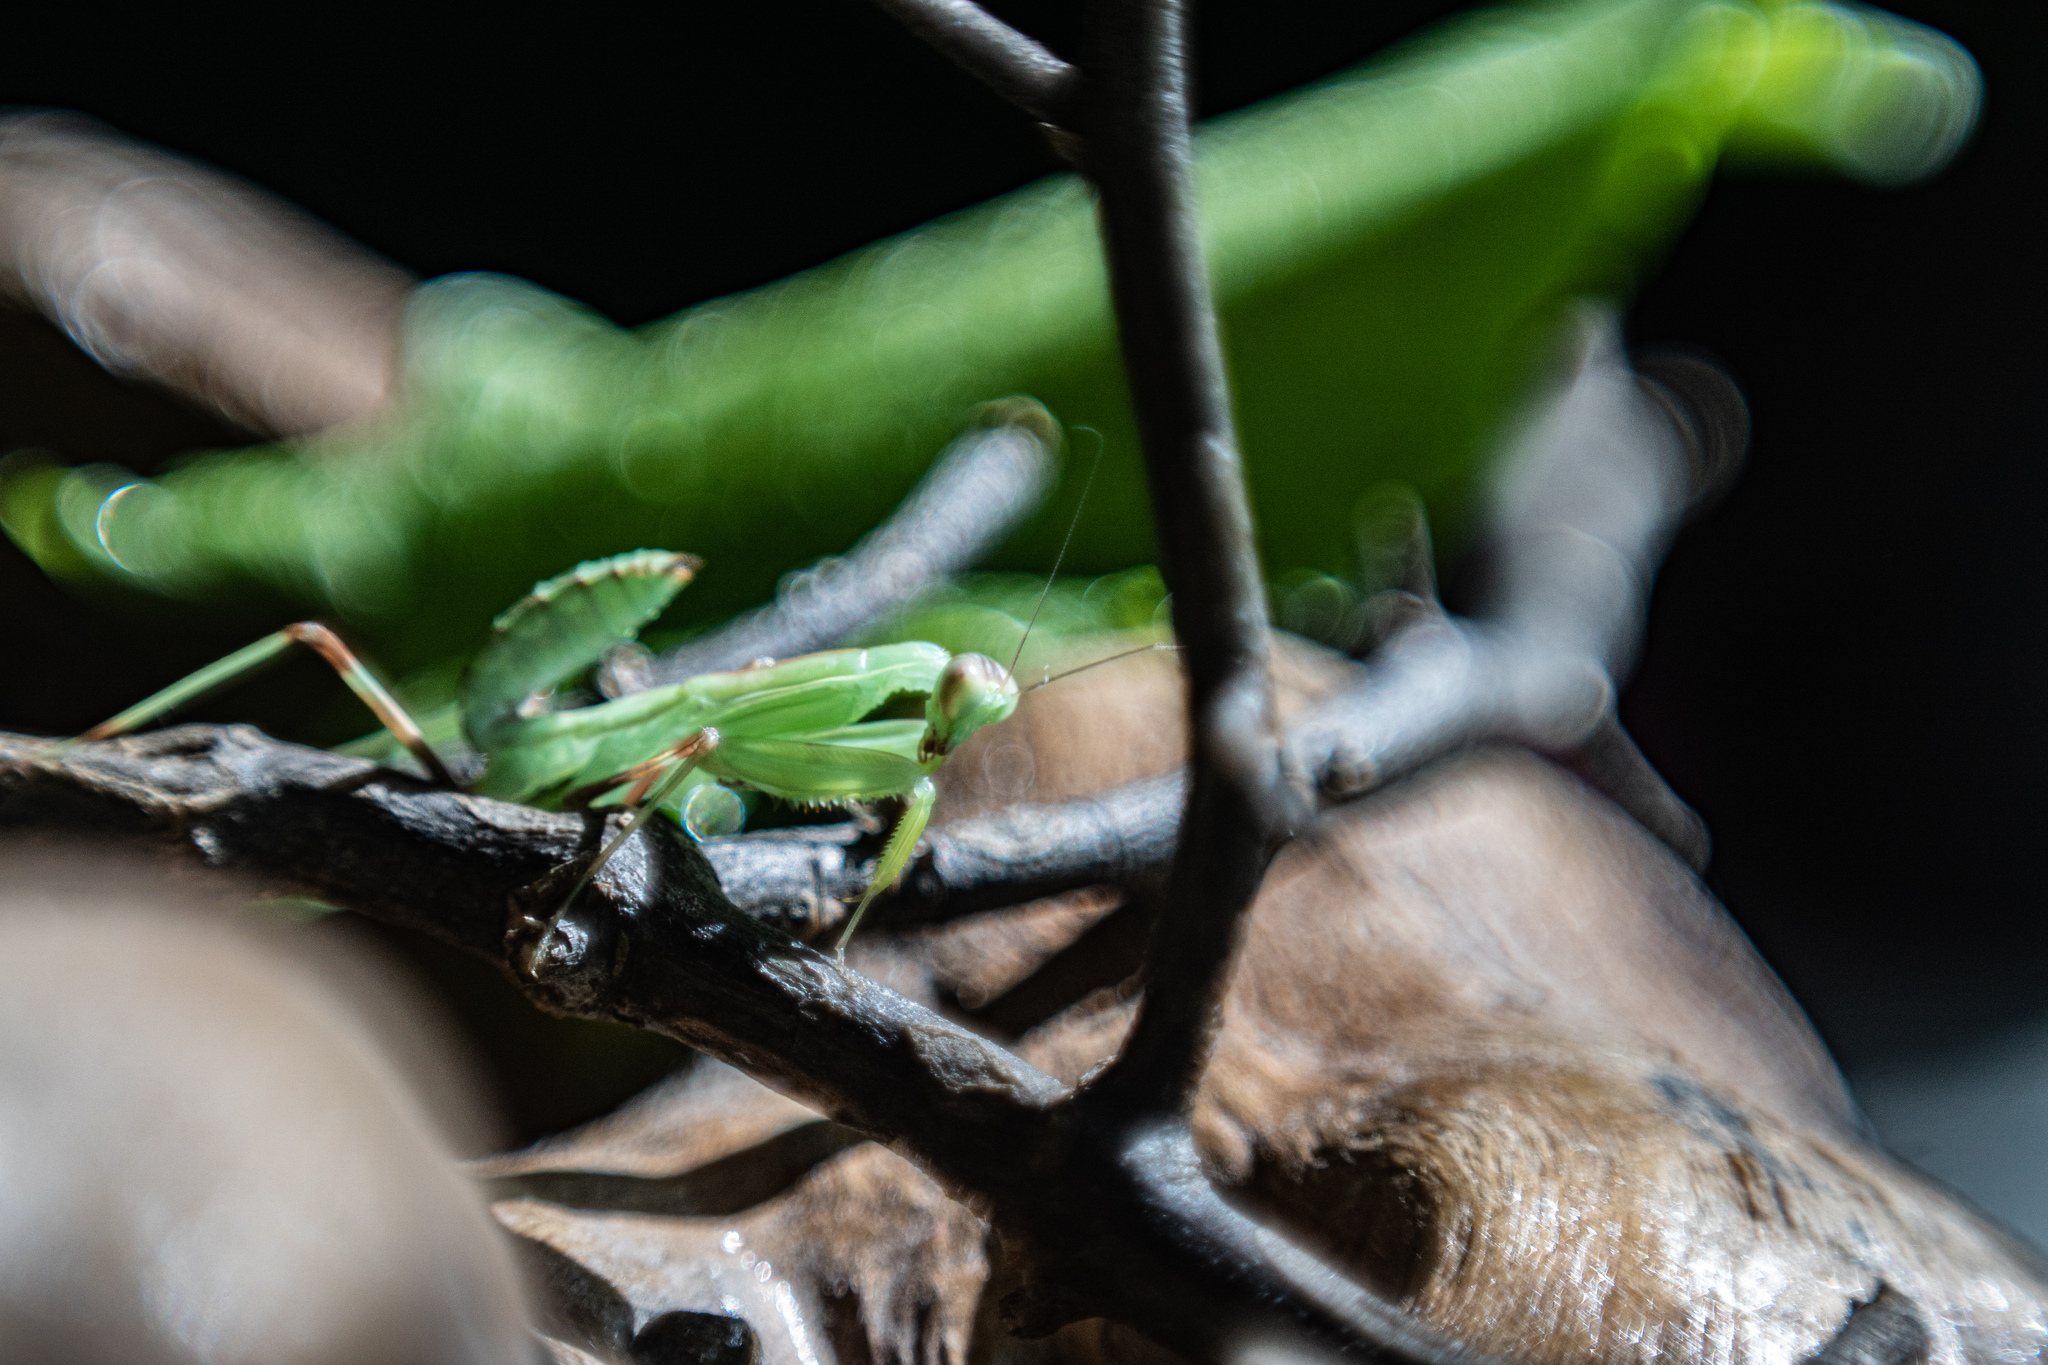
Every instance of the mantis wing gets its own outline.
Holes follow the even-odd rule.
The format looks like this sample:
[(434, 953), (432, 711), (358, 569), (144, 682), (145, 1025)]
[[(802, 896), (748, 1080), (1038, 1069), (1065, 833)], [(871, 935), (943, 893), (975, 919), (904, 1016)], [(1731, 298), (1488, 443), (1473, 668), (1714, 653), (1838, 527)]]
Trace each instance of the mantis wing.
[(489, 728), (492, 744), (485, 773), (473, 788), (478, 794), (509, 800), (528, 801), (599, 780), (642, 762), (702, 727), (679, 688), (667, 687), (585, 707), (527, 717), (511, 714)]
[(785, 737), (837, 747), (849, 747), (883, 751), (915, 763), (922, 740), (928, 728), (926, 722), (919, 720), (882, 720), (813, 731)]
[(743, 737), (724, 741), (703, 765), (714, 773), (799, 804), (830, 804), (906, 794), (925, 774), (914, 760), (884, 750), (801, 738)]
[(951, 656), (943, 648), (926, 642), (908, 642), (867, 648), (826, 651), (740, 671), (699, 675), (680, 685), (702, 724), (714, 726), (728, 739), (740, 736), (803, 738), (805, 732), (850, 725), (898, 694), (932, 692)]
[(520, 721), (519, 708), (534, 694), (553, 687), (598, 661), (613, 644), (632, 639), (689, 582), (699, 562), (694, 557), (666, 551), (642, 550), (586, 563), (543, 583), (494, 621), (492, 634), (464, 674), (459, 695), (465, 729), (474, 745), (487, 752), (503, 747)]

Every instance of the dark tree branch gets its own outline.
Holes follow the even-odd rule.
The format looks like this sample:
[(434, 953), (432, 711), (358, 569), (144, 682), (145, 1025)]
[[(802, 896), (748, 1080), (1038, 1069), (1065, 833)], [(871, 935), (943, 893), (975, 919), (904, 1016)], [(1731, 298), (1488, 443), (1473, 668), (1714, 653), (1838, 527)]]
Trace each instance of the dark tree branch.
[(734, 910), (692, 843), (676, 837), (634, 838), (563, 917), (554, 913), (597, 844), (602, 825), (593, 813), (552, 813), (437, 788), (362, 761), (275, 741), (248, 727), (192, 725), (75, 748), (0, 735), (0, 826), (101, 831), (167, 840), (218, 866), (234, 868), (424, 933), (501, 964), (528, 995), (560, 1012), (624, 1020), (673, 1035), (788, 1089), (850, 1126), (891, 1139), (914, 1133), (940, 1151), (962, 1141), (1003, 1143), (996, 1131), (1060, 1098), (1064, 1088), (999, 1049)]
[[(1058, 803), (1024, 804), (951, 822), (928, 833), (923, 851), (894, 894), (875, 902), (876, 921), (899, 926), (935, 922), (1091, 885), (1124, 885), (1163, 874), (1171, 862), (1187, 791), (1184, 774), (1175, 773), (1116, 789), (1099, 797)], [(706, 841), (705, 852), (737, 907), (806, 940), (837, 926), (868, 883), (868, 869), (880, 848), (878, 837), (855, 823), (770, 830)]]
[(1175, 0), (1105, 0), (1091, 7), (1088, 171), (1100, 194), (1102, 230), (1121, 349), (1144, 451), (1155, 526), (1187, 676), (1191, 751), (1189, 796), (1167, 891), (1175, 912), (1162, 918), (1148, 953), (1146, 999), (1124, 1052), (1097, 1084), (1092, 1103), (1135, 1114), (1177, 1112), (1191, 1094), (1206, 1061), (1223, 975), (1237, 943), (1240, 920), (1298, 809), (1282, 781), (1274, 713), (1265, 601), (1196, 210), (1184, 17)]
[[(1145, 1000), (1123, 1052), (1076, 1105), (1070, 1153), (1095, 1180), (1078, 1205), (1042, 1197), (1030, 1205), (1042, 1238), (1065, 1252), (1064, 1288), (1100, 1286), (1134, 1263), (1147, 1266), (1128, 1296), (1098, 1304), (1167, 1343), (1205, 1356), (1253, 1325), (1241, 1306), (1248, 1297), (1290, 1327), (1335, 1346), (1361, 1346), (1387, 1357), (1446, 1361), (1462, 1355), (1373, 1293), (1349, 1282), (1223, 1205), (1196, 1162), (1186, 1111), (1207, 1060), (1228, 964), (1270, 858), (1310, 808), (1283, 779), (1269, 660), (1270, 631), (1195, 205), (1184, 19), (1178, 0), (1098, 0), (1091, 6), (1084, 169), (1095, 183), (1119, 339), (1147, 468), (1153, 515), (1187, 675), (1191, 757), (1186, 800), (1168, 886), (1169, 905), (1149, 944)], [(1148, 1231), (1140, 1245), (1118, 1234), (1133, 1223)]]
[[(1184, 1105), (1205, 1063), (1223, 976), (1267, 863), (1307, 808), (1281, 779), (1281, 751), (1275, 727), (1265, 602), (1195, 203), (1185, 20), (1178, 0), (1100, 0), (1090, 7), (1083, 169), (1096, 186), (1113, 307), (1144, 455), (1164, 574), (1174, 598), (1175, 627), (1187, 668), (1191, 745), (1189, 794), (1167, 895), (1176, 908), (1152, 939), (1144, 1004), (1125, 1051), (1093, 1089), (1090, 1104), (1104, 1115), (1173, 1113)], [(1045, 63), (1034, 46), (963, 0), (881, 0), (885, 7), (1011, 100), (1042, 116)]]
[(644, 685), (678, 681), (703, 673), (741, 668), (759, 658), (787, 658), (839, 644), (855, 631), (974, 564), (1038, 504), (1050, 483), (1059, 439), (1058, 426), (1041, 405), (1026, 399), (988, 405), (981, 415), (984, 424), (955, 441), (896, 512), (841, 559), (828, 560), (786, 582), (771, 605), (746, 614), (706, 636), (679, 646), (654, 664)]
[(1078, 131), (1081, 73), (1034, 40), (1003, 23), (970, 0), (874, 0), (877, 5), (902, 23), (915, 35), (986, 85), (995, 93), (1039, 122), (1063, 130)]
[(1707, 838), (1703, 822), (1664, 783), (1618, 723), (1613, 684), (1592, 660), (1536, 644), (1498, 625), (1464, 620), (1434, 611), (1406, 624), (1361, 668), (1359, 680), (1313, 710), (1289, 735), (1289, 748), (1297, 767), (1317, 781), (1325, 798), (1340, 800), (1364, 796), (1449, 754), (1489, 742), (1521, 745), (1558, 759), (1622, 807), (1696, 869), (1706, 866)]

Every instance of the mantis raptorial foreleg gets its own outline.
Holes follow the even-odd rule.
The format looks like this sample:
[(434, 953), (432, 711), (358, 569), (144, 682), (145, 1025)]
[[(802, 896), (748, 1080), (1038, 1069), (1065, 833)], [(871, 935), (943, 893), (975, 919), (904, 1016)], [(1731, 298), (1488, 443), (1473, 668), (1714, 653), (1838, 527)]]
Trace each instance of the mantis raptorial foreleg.
[(866, 890), (842, 930), (835, 946), (835, 953), (843, 959), (846, 948), (871, 903), (880, 892), (893, 886), (907, 865), (927, 825), (936, 801), (936, 788), (930, 777), (918, 779), (911, 789), (904, 809), (886, 845)]
[(129, 733), (268, 664), (297, 643), (314, 650), (371, 711), (401, 745), (417, 759), (433, 780), (449, 786), (458, 785), (411, 716), (334, 632), (317, 622), (308, 621), (291, 624), (163, 689), (62, 745), (101, 740)]

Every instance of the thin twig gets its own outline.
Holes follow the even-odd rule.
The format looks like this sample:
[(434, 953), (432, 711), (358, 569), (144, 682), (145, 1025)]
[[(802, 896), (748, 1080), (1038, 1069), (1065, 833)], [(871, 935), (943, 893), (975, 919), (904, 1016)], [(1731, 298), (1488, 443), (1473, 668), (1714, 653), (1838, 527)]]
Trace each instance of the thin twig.
[[(893, 894), (875, 903), (876, 919), (897, 926), (939, 921), (1091, 885), (1124, 885), (1162, 875), (1170, 864), (1186, 799), (1185, 775), (1175, 773), (1116, 789), (1099, 797), (1065, 802), (1016, 805), (949, 823), (926, 834), (924, 850)], [(737, 907), (808, 940), (844, 921), (848, 903), (865, 889), (878, 840), (871, 831), (851, 822), (773, 830), (706, 841), (705, 852)]]
[(786, 581), (772, 604), (739, 617), (710, 634), (677, 647), (654, 664), (643, 684), (648, 686), (745, 666), (761, 658), (787, 658), (835, 645), (888, 612), (975, 564), (1037, 506), (1051, 483), (1059, 438), (1057, 425), (1043, 407), (1026, 399), (985, 407), (980, 425), (953, 443), (891, 517), (841, 558), (828, 560)]
[(874, 0), (878, 7), (895, 17), (923, 41), (988, 86), (995, 93), (1041, 123), (1077, 132), (1081, 73), (1034, 40), (1003, 23), (970, 0)]

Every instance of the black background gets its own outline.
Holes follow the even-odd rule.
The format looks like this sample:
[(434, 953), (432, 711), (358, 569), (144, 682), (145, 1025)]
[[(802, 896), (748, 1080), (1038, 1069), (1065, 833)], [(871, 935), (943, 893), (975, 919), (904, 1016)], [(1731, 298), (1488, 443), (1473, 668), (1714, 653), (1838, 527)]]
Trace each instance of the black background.
[[(1683, 537), (1660, 582), (1646, 659), (1624, 705), (1642, 744), (1714, 829), (1713, 884), (1803, 999), (1851, 1070), (1989, 1033), (2048, 1007), (2039, 777), (2048, 748), (2039, 638), (2048, 618), (2040, 305), (2039, 220), (2026, 193), (2041, 169), (2043, 8), (2010, 0), (1928, 0), (1896, 8), (1958, 36), (1985, 68), (1988, 108), (1973, 145), (1930, 186), (1884, 194), (1817, 179), (1723, 178), (1633, 312), (1636, 341), (1693, 343), (1722, 358), (1750, 394), (1757, 431), (1749, 468), (1729, 499)], [(856, 2), (575, 8), (538, 23), (437, 11), (384, 22), (352, 9), (296, 10), (288, 28), (157, 9), (141, 19), (85, 6), (14, 20), (0, 63), (0, 102), (72, 107), (265, 184), (423, 276), (461, 269), (509, 270), (633, 324), (791, 272), (1058, 168), (1025, 122)], [(0, 545), (0, 725), (74, 731), (206, 657), (225, 642), (80, 607)], [(241, 439), (155, 392), (107, 380), (39, 322), (0, 313), (0, 451), (28, 444), (144, 468), (179, 449)], [(1345, 66), (1458, 5), (1217, 0), (1198, 6), (1199, 93), (1205, 113), (1227, 110)], [(1008, 6), (1000, 12), (1071, 51), (1073, 5)], [(568, 1112), (517, 1116), (519, 1128), (547, 1126)]]

